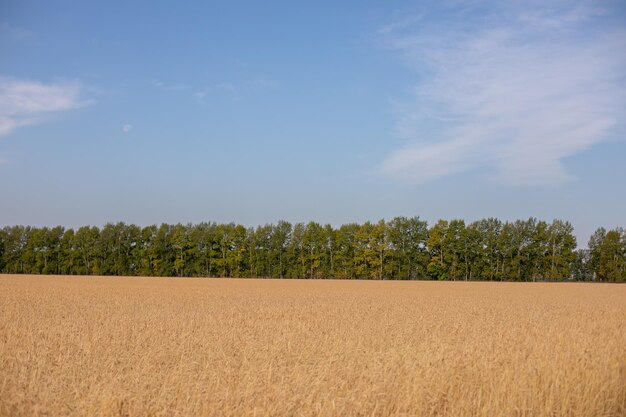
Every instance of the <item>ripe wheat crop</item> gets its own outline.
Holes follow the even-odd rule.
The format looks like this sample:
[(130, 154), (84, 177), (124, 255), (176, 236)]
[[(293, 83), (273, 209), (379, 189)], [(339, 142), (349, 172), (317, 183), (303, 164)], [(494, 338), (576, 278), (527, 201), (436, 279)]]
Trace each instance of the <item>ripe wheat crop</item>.
[(626, 416), (626, 286), (595, 284), (325, 281), (0, 276), (0, 416), (494, 416)]

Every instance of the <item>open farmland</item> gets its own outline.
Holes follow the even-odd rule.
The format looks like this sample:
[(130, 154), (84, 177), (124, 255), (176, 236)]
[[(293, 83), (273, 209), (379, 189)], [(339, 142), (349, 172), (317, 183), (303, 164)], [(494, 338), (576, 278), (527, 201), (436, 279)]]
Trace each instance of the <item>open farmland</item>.
[(602, 284), (499, 283), (197, 279), (6, 276), (0, 276), (0, 415), (5, 416), (265, 416), (389, 416), (626, 416), (626, 286)]

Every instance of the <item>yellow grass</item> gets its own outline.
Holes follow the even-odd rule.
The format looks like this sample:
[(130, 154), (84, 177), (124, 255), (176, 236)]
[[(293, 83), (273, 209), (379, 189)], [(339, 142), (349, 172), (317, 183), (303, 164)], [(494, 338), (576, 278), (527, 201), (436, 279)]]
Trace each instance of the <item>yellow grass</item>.
[(7, 416), (387, 416), (626, 416), (626, 286), (590, 284), (543, 284), (252, 280), (0, 276), (0, 415)]

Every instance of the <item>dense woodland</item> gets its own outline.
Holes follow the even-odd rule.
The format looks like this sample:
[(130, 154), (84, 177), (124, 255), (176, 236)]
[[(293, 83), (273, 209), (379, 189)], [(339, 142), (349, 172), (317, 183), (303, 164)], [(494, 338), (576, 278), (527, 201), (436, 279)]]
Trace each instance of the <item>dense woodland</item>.
[(229, 277), (322, 278), (359, 279), (405, 279), (532, 281), (592, 280), (611, 282), (626, 282), (626, 230), (621, 228), (612, 230), (598, 229), (590, 238), (587, 249), (578, 249), (570, 222), (555, 220), (550, 223), (533, 218), (506, 223), (492, 217), (467, 224), (462, 220), (440, 220), (431, 227), (421, 218), (397, 217), (390, 221), (351, 223), (336, 228), (314, 222), (291, 224), (285, 221), (251, 228), (232, 223), (224, 224), (211, 223), (139, 226), (122, 223), (108, 224), (103, 227), (87, 226), (78, 228), (13, 226), (0, 229), (0, 271), (7, 273), (47, 274)]

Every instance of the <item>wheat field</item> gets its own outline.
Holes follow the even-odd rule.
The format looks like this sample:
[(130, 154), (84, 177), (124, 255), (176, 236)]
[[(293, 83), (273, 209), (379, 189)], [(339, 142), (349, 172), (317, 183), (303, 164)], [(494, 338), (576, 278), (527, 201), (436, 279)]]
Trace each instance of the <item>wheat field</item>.
[(0, 416), (591, 416), (626, 416), (626, 286), (593, 284), (252, 280), (13, 276), (0, 276)]

